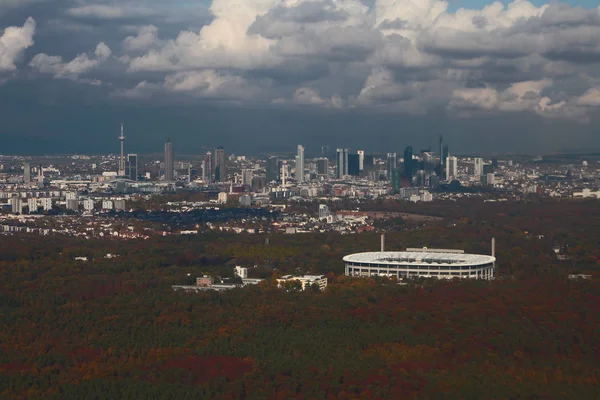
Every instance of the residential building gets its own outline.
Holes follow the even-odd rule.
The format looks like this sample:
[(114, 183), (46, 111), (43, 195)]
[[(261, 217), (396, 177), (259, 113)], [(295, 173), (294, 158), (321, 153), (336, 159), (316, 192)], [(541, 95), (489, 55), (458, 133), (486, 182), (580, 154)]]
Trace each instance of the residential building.
[(45, 211), (48, 211), (52, 209), (53, 205), (53, 203), (52, 198), (43, 198), (41, 199), (40, 200), (42, 209)]
[(85, 211), (90, 212), (94, 210), (94, 206), (95, 206), (94, 200), (90, 199), (85, 199), (83, 202), (83, 207)]
[(236, 266), (235, 269), (235, 275), (243, 279), (247, 279), (248, 277), (248, 269), (244, 267)]
[(34, 213), (38, 211), (38, 202), (36, 198), (29, 198), (28, 197), (27, 202), (29, 213)]
[(203, 287), (211, 287), (214, 283), (214, 279), (212, 276), (204, 275), (205, 276), (196, 278), (196, 286)]
[(286, 275), (277, 280), (278, 287), (282, 287), (288, 282), (298, 281), (300, 284), (302, 290), (305, 290), (315, 284), (322, 292), (327, 286), (327, 279), (325, 275), (310, 275), (298, 276)]

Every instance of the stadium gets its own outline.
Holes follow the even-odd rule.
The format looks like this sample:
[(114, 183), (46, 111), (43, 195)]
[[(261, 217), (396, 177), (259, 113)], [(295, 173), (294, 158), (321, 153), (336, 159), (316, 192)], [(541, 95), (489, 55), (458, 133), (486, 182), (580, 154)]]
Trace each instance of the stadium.
[(392, 251), (368, 252), (352, 254), (342, 258), (345, 263), (345, 275), (357, 277), (382, 276), (393, 277), (400, 279), (420, 277), (445, 279), (462, 278), (489, 280), (494, 279), (494, 270), (496, 258), (494, 256), (474, 254), (467, 254), (460, 250), (432, 249), (409, 249), (405, 251), (396, 252)]

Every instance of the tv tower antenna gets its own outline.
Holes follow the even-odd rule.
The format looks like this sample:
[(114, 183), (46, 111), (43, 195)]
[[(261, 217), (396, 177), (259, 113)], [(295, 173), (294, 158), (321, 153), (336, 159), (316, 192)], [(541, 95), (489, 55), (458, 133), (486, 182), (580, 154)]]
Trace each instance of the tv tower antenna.
[(123, 123), (121, 123), (121, 133), (119, 138), (120, 142), (120, 159), (119, 157), (118, 175), (121, 176), (125, 175), (125, 170), (124, 149), (124, 142), (125, 140)]

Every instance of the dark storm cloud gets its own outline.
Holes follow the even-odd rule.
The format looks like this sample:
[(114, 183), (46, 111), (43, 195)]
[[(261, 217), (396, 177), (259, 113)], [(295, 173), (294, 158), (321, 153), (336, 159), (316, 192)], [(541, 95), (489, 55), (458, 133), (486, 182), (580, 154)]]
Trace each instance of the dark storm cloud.
[(340, 22), (347, 19), (348, 15), (345, 11), (332, 9), (333, 5), (332, 1), (309, 1), (300, 4), (296, 7), (290, 8), (281, 6), (272, 8), (269, 12), (262, 16), (258, 16), (248, 29), (248, 33), (253, 34), (257, 34), (267, 38), (280, 38), (288, 35), (294, 31), (299, 31), (303, 24), (312, 24), (324, 22)]
[(246, 73), (250, 77), (258, 79), (269, 79), (277, 84), (286, 85), (297, 85), (307, 81), (313, 81), (330, 75), (330, 63), (323, 61), (306, 59), (302, 57), (288, 59), (280, 65), (255, 69)]
[[(97, 136), (125, 114), (151, 138), (147, 148), (160, 147), (163, 129), (169, 129), (158, 118), (179, 120), (173, 129), (196, 131), (213, 132), (232, 145), (254, 150), (262, 140), (279, 147), (306, 129), (314, 130), (306, 139), (345, 142), (354, 147), (369, 128), (381, 132), (381, 144), (394, 133), (394, 123), (406, 127), (406, 133), (397, 144), (412, 137), (413, 143), (428, 130), (478, 130), (492, 133), (500, 129), (484, 125), (486, 120), (496, 124), (509, 112), (515, 126), (498, 124), (517, 131), (516, 125), (543, 127), (552, 136), (562, 124), (575, 124), (573, 130), (586, 133), (590, 125), (580, 125), (581, 120), (596, 124), (600, 95), (600, 12), (561, 4), (538, 7), (524, 0), (506, 7), (497, 2), (481, 10), (447, 11), (447, 4), (436, 0), (404, 0), (376, 2), (372, 0), (295, 0), (213, 0), (209, 2), (130, 0), (119, 2), (83, 0), (38, 0), (0, 5), (3, 27), (17, 27), (23, 40), (0, 51), (0, 65), (12, 67), (0, 73), (0, 81), (4, 83), (0, 104), (11, 110), (10, 100), (21, 87), (18, 97), (51, 128), (45, 134), (43, 126), (27, 120), (18, 112), (11, 116), (11, 130), (3, 129), (5, 135), (31, 134), (41, 141), (44, 135), (56, 135), (59, 145), (75, 149), (93, 141), (101, 149)], [(260, 140), (240, 141), (244, 126), (261, 126), (251, 133)], [(36, 22), (31, 45), (24, 23), (30, 15)], [(100, 126), (77, 128), (92, 120), (99, 120)], [(438, 115), (438, 124), (425, 124), (430, 115)], [(456, 133), (457, 138), (473, 140), (468, 134)], [(567, 121), (547, 127), (543, 121)], [(560, 137), (546, 143), (560, 145)], [(283, 129), (290, 136), (273, 134)], [(58, 132), (61, 123), (65, 133)]]

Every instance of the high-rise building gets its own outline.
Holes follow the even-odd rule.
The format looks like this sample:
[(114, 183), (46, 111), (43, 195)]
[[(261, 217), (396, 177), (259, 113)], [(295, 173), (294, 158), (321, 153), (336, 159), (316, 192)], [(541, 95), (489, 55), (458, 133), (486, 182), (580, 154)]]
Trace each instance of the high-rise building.
[(94, 210), (95, 204), (94, 200), (90, 199), (85, 199), (83, 202), (83, 206), (84, 210), (90, 212)]
[(359, 157), (359, 170), (362, 171), (364, 170), (364, 164), (365, 154), (363, 150), (358, 150), (357, 153)]
[(326, 158), (320, 158), (318, 159), (317, 160), (317, 175), (323, 176), (327, 176), (328, 174), (329, 164), (329, 160)]
[(410, 181), (412, 181), (412, 178), (414, 173), (413, 168), (414, 168), (413, 159), (413, 150), (412, 146), (407, 146), (404, 151), (404, 177)]
[(435, 165), (435, 158), (433, 153), (429, 152), (423, 152), (423, 168), (425, 176), (425, 186), (429, 186), (430, 179), (434, 171)]
[(228, 178), (226, 166), (226, 157), (225, 152), (222, 145), (215, 150), (214, 173), (214, 177), (215, 181), (220, 182), (227, 181)]
[(419, 187), (423, 187), (426, 186), (425, 175), (425, 171), (423, 170), (417, 170), (415, 174), (414, 182), (415, 186)]
[(29, 198), (28, 197), (27, 202), (29, 213), (36, 213), (38, 210), (38, 200), (35, 198)]
[(164, 170), (164, 180), (171, 183), (174, 179), (174, 170), (173, 149), (171, 139), (169, 138), (165, 145), (164, 152), (164, 160), (165, 158), (164, 165), (165, 163)]
[(203, 181), (204, 183), (208, 183), (212, 182), (212, 154), (211, 152), (207, 152), (207, 153), (204, 160), (203, 167)]
[(41, 201), (41, 205), (44, 211), (48, 211), (52, 209), (52, 198), (42, 198)]
[(483, 159), (481, 158), (474, 158), (473, 167), (473, 172), (474, 176), (482, 176), (483, 174)]
[(268, 182), (277, 181), (279, 178), (279, 170), (280, 170), (277, 157), (270, 157), (267, 159), (266, 170), (266, 181)]
[(253, 176), (252, 181), (251, 187), (253, 192), (259, 192), (263, 190), (266, 186), (266, 178), (263, 176)]
[(37, 177), (38, 185), (42, 184), (43, 185), (45, 177), (44, 178), (44, 173), (42, 165), (39, 165), (38, 170), (38, 175)]
[(336, 175), (337, 179), (342, 179), (348, 175), (348, 156), (349, 150), (347, 149), (337, 148), (337, 168)]
[(387, 153), (387, 179), (390, 180), (392, 179), (392, 171), (397, 168), (397, 153)]
[(353, 176), (359, 176), (360, 174), (360, 159), (358, 154), (348, 154), (348, 175)]
[(252, 184), (253, 174), (253, 170), (251, 169), (243, 169), (242, 172), (242, 185), (251, 186)]
[(374, 166), (374, 156), (372, 155), (364, 155), (363, 166), (363, 170), (373, 168)]
[(331, 214), (329, 207), (325, 204), (320, 204), (319, 207), (319, 220), (325, 219), (326, 218), (330, 216)]
[(116, 211), (121, 211), (125, 210), (126, 206), (126, 202), (125, 199), (116, 199), (114, 202), (114, 207)]
[(457, 157), (449, 156), (446, 159), (446, 181), (450, 181), (457, 176)]
[(129, 179), (135, 181), (139, 180), (138, 179), (138, 158), (137, 154), (128, 154), (127, 156), (126, 173)]
[(66, 209), (72, 211), (78, 211), (79, 207), (79, 203), (77, 199), (67, 199), (66, 202)]
[(286, 180), (289, 175), (289, 166), (288, 166), (286, 161), (284, 160), (282, 160), (280, 166), (281, 164), (280, 170), (281, 186), (284, 187), (286, 186)]
[(31, 182), (31, 167), (29, 163), (24, 163), (23, 170), (23, 179), (25, 184), (30, 184)]
[(305, 149), (302, 145), (298, 145), (297, 147), (296, 166), (296, 178), (297, 182), (303, 182), (305, 179), (304, 175), (305, 161), (305, 157), (304, 153)]
[(445, 169), (446, 163), (446, 159), (448, 158), (449, 154), (449, 149), (448, 145), (444, 145), (443, 147), (442, 154), (442, 167), (444, 167)]
[(392, 187), (395, 193), (398, 193), (400, 189), (401, 183), (401, 172), (399, 168), (394, 168), (392, 171), (391, 177)]

